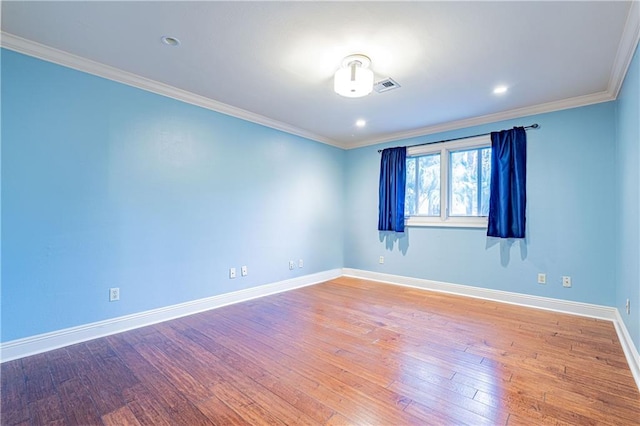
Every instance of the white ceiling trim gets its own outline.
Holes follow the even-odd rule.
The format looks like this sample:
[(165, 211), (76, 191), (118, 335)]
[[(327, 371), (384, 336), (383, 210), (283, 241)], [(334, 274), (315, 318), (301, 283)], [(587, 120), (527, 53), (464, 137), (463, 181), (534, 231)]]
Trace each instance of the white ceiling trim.
[(604, 91), (593, 94), (580, 96), (542, 104), (530, 107), (525, 107), (492, 114), (430, 126), (407, 132), (398, 133), (384, 138), (380, 138), (350, 145), (348, 149), (357, 148), (382, 143), (417, 137), (454, 130), (506, 120), (518, 118), (578, 107), (615, 100), (615, 97), (607, 91)]
[(578, 107), (615, 100), (618, 95), (640, 39), (640, 1), (633, 1), (625, 24), (612, 69), (608, 86), (606, 91), (561, 100), (497, 113), (430, 126), (406, 132), (398, 133), (381, 138), (373, 139), (349, 145), (348, 149), (356, 148), (409, 138), (418, 137), (490, 123)]
[(290, 125), (220, 102), (156, 81), (63, 51), (4, 32), (0, 32), (0, 46), (20, 53), (70, 68), (131, 86), (231, 116), (305, 138), (313, 140), (344, 149), (344, 145), (335, 141)]
[(344, 149), (351, 149), (404, 139), (416, 137), (500, 121), (610, 101), (616, 99), (640, 38), (640, 2), (633, 1), (631, 7), (613, 66), (607, 91), (492, 114), (429, 126), (406, 132), (401, 132), (357, 143), (344, 144), (297, 127), (217, 101), (113, 67), (4, 32), (0, 32), (0, 46), (24, 54), (161, 95), (288, 133)]
[(608, 86), (608, 90), (616, 99), (621, 88), (629, 66), (633, 58), (636, 47), (640, 40), (640, 1), (633, 1), (630, 8), (626, 23), (625, 24), (612, 69)]

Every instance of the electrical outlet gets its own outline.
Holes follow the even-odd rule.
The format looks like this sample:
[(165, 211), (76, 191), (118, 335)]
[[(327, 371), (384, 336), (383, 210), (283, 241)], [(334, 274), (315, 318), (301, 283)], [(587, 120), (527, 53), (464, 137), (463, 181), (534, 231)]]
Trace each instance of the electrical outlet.
[(630, 299), (626, 299), (626, 303), (625, 307), (627, 315), (628, 314), (630, 314)]
[(295, 265), (294, 261), (292, 260), (290, 260), (289, 263), (289, 269), (292, 270), (294, 269)]
[(109, 291), (109, 301), (111, 302), (115, 301), (119, 301), (120, 297), (120, 292), (119, 288), (110, 288)]
[(241, 269), (241, 274), (242, 276), (246, 276), (248, 275), (248, 271), (247, 266), (242, 266)]
[(571, 277), (569, 276), (563, 276), (562, 279), (562, 283), (563, 287), (564, 287), (568, 288), (572, 286)]
[(544, 273), (538, 273), (537, 282), (540, 284), (546, 284), (546, 274)]
[(379, 264), (384, 264), (384, 256), (380, 256), (379, 259)]
[(304, 268), (303, 267), (304, 264), (303, 259), (299, 259), (298, 263), (298, 267), (300, 268)]
[(229, 278), (231, 279), (236, 278), (236, 268), (230, 268), (229, 271)]

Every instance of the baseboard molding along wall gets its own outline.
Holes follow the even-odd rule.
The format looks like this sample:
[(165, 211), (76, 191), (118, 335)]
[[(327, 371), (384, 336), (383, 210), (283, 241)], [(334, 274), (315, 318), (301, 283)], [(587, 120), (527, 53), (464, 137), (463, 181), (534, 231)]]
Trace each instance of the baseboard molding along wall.
[(603, 306), (523, 294), (443, 282), (348, 268), (343, 268), (343, 275), (345, 276), (370, 280), (390, 284), (416, 288), (470, 297), (488, 300), (563, 313), (612, 321), (639, 391), (640, 389), (640, 356), (622, 319), (618, 310), (614, 307)]
[(334, 269), (278, 282), (196, 300), (120, 317), (15, 340), (0, 344), (0, 363), (36, 354), (137, 328), (146, 326), (232, 304), (319, 283), (336, 278), (342, 275), (342, 269)]
[(617, 308), (489, 289), (409, 277), (348, 268), (325, 271), (265, 285), (129, 315), (20, 339), (0, 344), (0, 362), (13, 360), (82, 342), (130, 330), (236, 303), (319, 283), (343, 276), (365, 279), (379, 282), (459, 295), (570, 314), (612, 321), (636, 383), (640, 390), (640, 357)]
[(616, 320), (614, 320), (614, 325), (632, 373), (640, 391), (640, 355), (632, 340), (619, 311), (616, 308)]

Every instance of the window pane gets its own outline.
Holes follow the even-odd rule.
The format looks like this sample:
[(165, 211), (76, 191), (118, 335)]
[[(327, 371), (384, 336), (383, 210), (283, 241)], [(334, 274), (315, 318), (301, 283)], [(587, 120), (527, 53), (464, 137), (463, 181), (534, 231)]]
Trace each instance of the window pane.
[(440, 215), (440, 153), (418, 157), (418, 194), (419, 196), (417, 210), (417, 215), (436, 216)]
[[(441, 206), (446, 206), (448, 211), (445, 216), (462, 218), (467, 217), (488, 217), (489, 206), (491, 171), (491, 147), (484, 144), (475, 143), (469, 148), (460, 147), (454, 151), (450, 151), (445, 148), (437, 152), (420, 155), (420, 152), (407, 158), (406, 192), (405, 205), (405, 216), (416, 216), (441, 217), (444, 212)], [(446, 173), (447, 193), (442, 195), (441, 180), (442, 172)], [(451, 222), (452, 223), (481, 223), (463, 221)], [(446, 168), (442, 171), (442, 161), (446, 161)]]
[(405, 199), (405, 216), (410, 216), (416, 214), (416, 202), (417, 198), (416, 175), (416, 158), (412, 157), (406, 159), (406, 176)]
[(413, 216), (417, 215), (430, 216), (440, 216), (440, 153), (422, 156), (406, 158), (406, 180), (405, 203), (405, 216)]
[(485, 148), (481, 150), (481, 176), (482, 174), (481, 183), (481, 203), (480, 216), (488, 216), (489, 214), (490, 183), (491, 179), (491, 148)]
[(491, 147), (457, 151), (450, 153), (450, 187), (449, 200), (450, 216), (487, 216), (489, 209), (489, 194), (491, 171)]
[(450, 152), (450, 187), (449, 200), (450, 216), (488, 216), (489, 206), (491, 168), (491, 147)]
[(477, 150), (454, 151), (450, 155), (450, 170), (451, 174), (450, 197), (450, 216), (477, 216), (478, 183), (477, 166)]

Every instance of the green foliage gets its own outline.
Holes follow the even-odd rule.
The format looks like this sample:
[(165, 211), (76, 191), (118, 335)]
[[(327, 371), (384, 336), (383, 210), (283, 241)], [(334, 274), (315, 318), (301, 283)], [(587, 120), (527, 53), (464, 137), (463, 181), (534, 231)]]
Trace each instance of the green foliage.
[[(454, 216), (487, 216), (489, 208), (489, 194), (491, 171), (491, 148), (486, 147), (452, 151), (449, 156), (449, 173), (450, 177), (449, 194), (449, 215)], [(441, 202), (441, 157), (439, 153), (407, 158), (407, 177), (405, 207), (406, 215), (412, 215), (440, 216)]]

